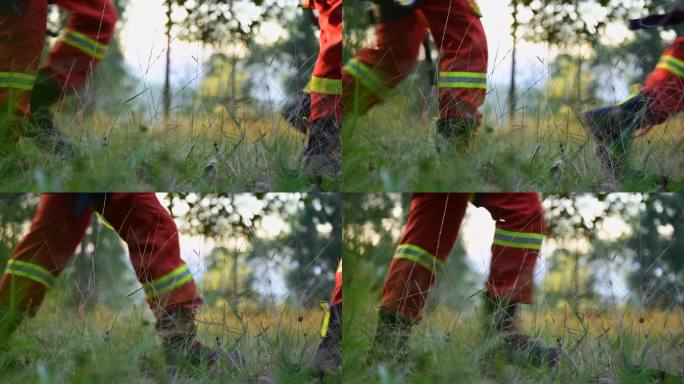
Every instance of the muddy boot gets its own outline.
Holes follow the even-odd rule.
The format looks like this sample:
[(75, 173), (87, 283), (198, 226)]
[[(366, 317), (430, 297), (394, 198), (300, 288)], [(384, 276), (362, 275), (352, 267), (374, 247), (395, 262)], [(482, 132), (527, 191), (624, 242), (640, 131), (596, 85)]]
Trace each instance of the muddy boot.
[(405, 361), (411, 353), (408, 347), (408, 342), (414, 322), (399, 315), (381, 308), (379, 311), (379, 317), (377, 329), (372, 348), (369, 353), (368, 364), (385, 361), (386, 362), (398, 362)]
[(484, 295), (484, 316), (483, 323), (486, 327), (486, 332), (487, 338), (496, 337), (500, 337), (504, 345), (510, 352), (527, 360), (532, 364), (536, 366), (541, 366), (546, 365), (551, 368), (555, 368), (560, 360), (562, 350), (557, 347), (547, 347), (522, 332), (520, 328), (519, 320), (517, 314), (518, 308), (518, 304), (500, 299), (487, 292)]
[(462, 154), (466, 154), (479, 124), (477, 120), (471, 119), (444, 118), (437, 120), (437, 130), (436, 143), (437, 151), (441, 153), (447, 153), (453, 149)]
[(621, 181), (627, 158), (628, 152), (636, 132), (654, 124), (654, 118), (648, 111), (648, 100), (644, 94), (640, 93), (618, 105), (590, 110), (584, 113), (585, 128), (597, 142), (597, 152), (603, 164), (609, 171), (616, 181)]
[(281, 111), (283, 118), (293, 127), (298, 131), (306, 135), (309, 130), (310, 123), (309, 119), (311, 104), (311, 96), (307, 93), (303, 93), (295, 97), (287, 100)]
[(216, 366), (221, 357), (220, 352), (204, 345), (196, 340), (197, 324), (195, 311), (188, 309), (180, 309), (174, 312), (166, 313), (159, 316), (156, 326), (161, 338), (166, 360), (169, 365), (181, 367), (187, 364), (194, 366), (203, 365)]
[(314, 175), (335, 178), (339, 176), (341, 172), (341, 154), (340, 131), (340, 125), (335, 118), (324, 119), (313, 122), (310, 127), (308, 142), (304, 157), (304, 167)]
[(329, 307), (327, 303), (322, 303), (326, 312), (323, 322), (321, 334), (322, 338), (319, 345), (314, 361), (314, 366), (321, 377), (327, 372), (340, 372), (342, 361), (342, 304), (333, 305)]
[(41, 70), (37, 76), (35, 84), (31, 94), (31, 115), (25, 122), (23, 129), (23, 135), (32, 139), (37, 146), (43, 150), (53, 153), (59, 157), (66, 160), (72, 157), (74, 152), (74, 144), (64, 134), (55, 127), (50, 109), (58, 101), (62, 94), (62, 88), (49, 78), (44, 70)]

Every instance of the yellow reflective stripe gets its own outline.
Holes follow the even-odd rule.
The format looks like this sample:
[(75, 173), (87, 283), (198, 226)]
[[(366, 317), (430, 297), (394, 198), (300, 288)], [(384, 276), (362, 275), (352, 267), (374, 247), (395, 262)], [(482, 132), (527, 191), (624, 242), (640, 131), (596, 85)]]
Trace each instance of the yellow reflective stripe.
[(107, 52), (108, 46), (93, 39), (82, 33), (73, 30), (65, 29), (62, 35), (62, 41), (67, 44), (99, 60), (103, 59)]
[(143, 287), (148, 297), (157, 297), (165, 294), (183, 285), (192, 280), (192, 274), (188, 266), (184, 264), (176, 269), (160, 278), (151, 281), (144, 284)]
[(462, 82), (453, 83), (445, 82), (440, 82), (439, 84), (439, 88), (453, 88), (474, 89), (487, 89), (487, 85), (485, 84), (470, 83)]
[(336, 274), (342, 273), (342, 260), (340, 260), (340, 262), (338, 264), (337, 271), (336, 269)]
[(494, 243), (496, 245), (507, 247), (540, 250), (544, 238), (543, 234), (538, 233), (520, 232), (509, 231), (499, 228), (497, 228), (495, 232)]
[(321, 332), (321, 337), (325, 337), (327, 335), (331, 314), (329, 306), (326, 301), (321, 301), (320, 304), (321, 307), (324, 311), (324, 316), (322, 321)]
[(440, 76), (443, 77), (456, 77), (471, 78), (486, 79), (486, 73), (470, 72), (440, 72)]
[(111, 230), (116, 232), (116, 230), (102, 215), (98, 212), (96, 212), (96, 217), (97, 217), (99, 222), (105, 227)]
[(6, 273), (21, 276), (32, 280), (44, 285), (49, 288), (53, 288), (56, 282), (56, 278), (48, 270), (37, 264), (14, 259), (10, 259), (7, 264)]
[(640, 93), (640, 91), (635, 91), (626, 99), (618, 104), (618, 106), (622, 105), (628, 102), (639, 95)]
[(427, 269), (433, 273), (436, 273), (436, 267), (442, 266), (443, 262), (427, 251), (419, 247), (412, 244), (402, 244), (397, 247), (393, 259), (407, 259), (420, 265)]
[(312, 92), (330, 95), (342, 95), (342, 79), (332, 79), (317, 77), (313, 76), (310, 83), (310, 91)]
[(33, 87), (37, 76), (31, 74), (12, 72), (0, 72), (0, 88), (9, 88), (25, 90), (31, 90)]
[(312, 84), (311, 78), (309, 81), (303, 89), (302, 91), (305, 93), (311, 93), (311, 82)]
[(365, 86), (375, 93), (376, 96), (383, 100), (387, 99), (391, 93), (382, 80), (369, 66), (355, 58), (353, 58), (344, 66), (343, 70), (348, 73)]
[(661, 68), (666, 70), (674, 74), (679, 77), (684, 77), (684, 61), (681, 60), (669, 55), (663, 55), (661, 59), (657, 65), (657, 68)]
[(471, 88), (486, 89), (487, 87), (486, 73), (470, 72), (440, 72), (439, 88)]
[(482, 17), (482, 14), (480, 9), (478, 5), (475, 0), (466, 0), (466, 1), (471, 9), (478, 17)]

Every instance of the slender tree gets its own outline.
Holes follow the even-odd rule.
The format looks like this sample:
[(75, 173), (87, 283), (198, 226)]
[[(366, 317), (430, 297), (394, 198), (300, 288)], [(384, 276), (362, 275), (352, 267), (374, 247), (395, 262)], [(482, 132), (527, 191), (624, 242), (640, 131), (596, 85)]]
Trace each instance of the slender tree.
[(511, 27), (512, 44), (511, 61), (510, 82), (509, 87), (508, 98), (509, 124), (512, 125), (515, 119), (517, 101), (516, 88), (516, 74), (517, 70), (516, 65), (517, 56), (518, 32), (519, 23), (518, 18), (518, 10), (519, 0), (511, 0), (512, 10), (512, 17), (513, 19)]
[(173, 0), (166, 0), (165, 4), (166, 8), (166, 23), (165, 27), (166, 47), (166, 57), (165, 78), (163, 92), (163, 127), (169, 127), (169, 121), (171, 105), (171, 86), (170, 82), (171, 64), (171, 42), (172, 36), (171, 36), (173, 24), (172, 16)]

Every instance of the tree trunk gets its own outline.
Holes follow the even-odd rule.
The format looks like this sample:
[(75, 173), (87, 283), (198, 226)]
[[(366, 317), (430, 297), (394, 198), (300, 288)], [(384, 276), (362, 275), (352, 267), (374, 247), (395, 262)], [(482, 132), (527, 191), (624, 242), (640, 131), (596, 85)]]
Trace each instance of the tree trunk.
[(516, 88), (516, 66), (517, 44), (518, 16), (517, 0), (512, 0), (513, 12), (512, 11), (513, 22), (511, 28), (511, 34), (513, 42), (512, 49), (512, 57), (509, 89), (508, 98), (509, 125), (513, 125), (515, 118), (515, 113), (517, 101)]
[[(582, 94), (582, 66), (584, 60), (580, 53), (580, 56), (578, 61), (577, 74), (576, 83), (576, 87), (575, 104), (579, 104), (581, 102)], [(579, 0), (575, 0), (575, 13), (580, 16), (579, 4)]]
[(230, 96), (230, 103), (229, 107), (232, 114), (235, 114), (237, 111), (237, 86), (236, 81), (237, 83), (236, 74), (237, 70), (236, 68), (238, 61), (238, 57), (234, 56), (231, 61), (230, 86), (231, 93)]
[(573, 292), (572, 296), (574, 305), (579, 305), (581, 300), (580, 299), (580, 283), (579, 279), (580, 267), (580, 254), (577, 252), (575, 252), (574, 257), (573, 280)]
[(232, 277), (232, 291), (231, 295), (233, 299), (231, 300), (233, 305), (237, 305), (239, 296), (238, 291), (238, 252), (234, 252), (233, 257), (232, 269), (231, 273)]
[(163, 125), (166, 129), (168, 127), (171, 104), (171, 87), (170, 83), (171, 61), (171, 37), (172, 21), (171, 16), (172, 6), (170, 1), (167, 1), (166, 6), (167, 6), (166, 13), (166, 38), (167, 42), (166, 53), (166, 57), (165, 80), (163, 92)]

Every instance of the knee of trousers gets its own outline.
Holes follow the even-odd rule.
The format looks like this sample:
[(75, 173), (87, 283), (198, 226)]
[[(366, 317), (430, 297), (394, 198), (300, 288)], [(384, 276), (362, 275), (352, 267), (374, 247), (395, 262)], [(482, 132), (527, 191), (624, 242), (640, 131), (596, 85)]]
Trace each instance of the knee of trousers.
[(81, 7), (71, 10), (69, 25), (67, 27), (89, 35), (103, 43), (108, 43), (113, 36), (118, 18), (115, 5), (112, 0), (98, 0), (85, 3)]

